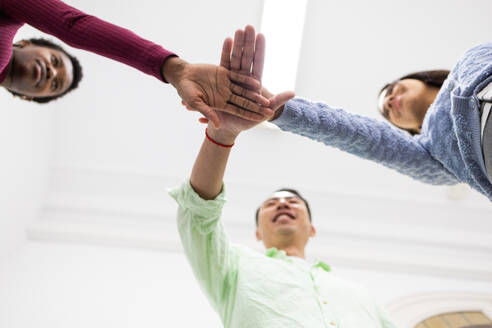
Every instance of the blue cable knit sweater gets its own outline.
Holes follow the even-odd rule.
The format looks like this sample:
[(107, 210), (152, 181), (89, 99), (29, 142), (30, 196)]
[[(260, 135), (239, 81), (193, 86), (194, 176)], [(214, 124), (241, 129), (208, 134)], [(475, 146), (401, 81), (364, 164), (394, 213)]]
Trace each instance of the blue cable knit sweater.
[(492, 201), (492, 185), (487, 176), (480, 143), (480, 129), (479, 102), (476, 94), (492, 80), (492, 42), (469, 49), (455, 66), (444, 83), (435, 100), (426, 113), (420, 135), (412, 136), (406, 132), (398, 129), (385, 122), (363, 116), (351, 114), (341, 109), (335, 109), (325, 104), (312, 102), (302, 99), (296, 98), (286, 103), (282, 115), (272, 122), (282, 129), (316, 140), (363, 158), (375, 161), (426, 183), (440, 185), (448, 185), (464, 182), (480, 192)]

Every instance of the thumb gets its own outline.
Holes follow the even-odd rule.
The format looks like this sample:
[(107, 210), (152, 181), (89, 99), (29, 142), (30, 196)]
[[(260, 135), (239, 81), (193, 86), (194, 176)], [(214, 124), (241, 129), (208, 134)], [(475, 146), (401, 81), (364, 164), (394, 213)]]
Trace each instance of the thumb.
[(202, 101), (200, 101), (193, 104), (192, 107), (198, 111), (203, 115), (209, 120), (212, 122), (215, 128), (219, 128), (220, 126), (220, 121), (218, 116), (216, 112)]
[(195, 109), (191, 108), (191, 106), (186, 103), (187, 102), (181, 101), (181, 104), (189, 111), (198, 111)]
[(198, 119), (199, 123), (206, 124), (210, 123), (209, 122), (209, 120), (207, 118), (203, 117)]
[(295, 96), (295, 93), (291, 91), (287, 91), (276, 95), (272, 98), (270, 100), (270, 108), (274, 110), (276, 110), (280, 107), (284, 105), (284, 104)]

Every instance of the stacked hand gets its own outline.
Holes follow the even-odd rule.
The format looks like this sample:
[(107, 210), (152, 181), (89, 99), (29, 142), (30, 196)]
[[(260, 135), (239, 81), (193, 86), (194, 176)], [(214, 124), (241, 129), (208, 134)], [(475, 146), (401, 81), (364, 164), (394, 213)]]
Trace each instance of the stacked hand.
[(177, 57), (174, 57), (167, 60), (162, 68), (164, 77), (176, 88), (180, 97), (190, 106), (201, 113), (218, 127), (220, 124), (220, 120), (217, 114), (221, 112), (230, 113), (248, 120), (257, 121), (261, 121), (272, 115), (272, 110), (268, 108), (269, 102), (265, 97), (261, 96), (259, 92), (261, 85), (259, 81), (250, 76), (231, 71), (225, 68), (214, 65), (200, 64), (190, 64)]
[[(261, 34), (255, 35), (255, 31), (252, 26), (248, 26), (243, 30), (239, 30), (235, 32), (234, 41), (230, 38), (226, 39), (223, 45), (221, 59), (221, 67), (236, 74), (241, 74), (244, 81), (246, 77), (252, 78), (253, 80), (261, 82), (265, 52), (265, 37)], [(215, 113), (220, 121), (220, 127), (216, 127), (210, 124), (208, 128), (210, 136), (220, 142), (226, 144), (232, 144), (237, 136), (240, 132), (251, 128), (257, 125), (261, 122), (271, 118), (276, 110), (282, 106), (289, 100), (294, 97), (294, 93), (289, 91), (274, 96), (265, 90), (261, 90), (260, 86), (249, 82), (241, 82), (236, 79), (234, 83), (239, 83), (243, 90), (238, 94), (243, 96), (250, 95), (250, 92), (262, 93), (268, 97), (270, 112), (263, 111), (264, 115), (261, 120), (252, 121), (243, 115), (229, 111), (216, 111)], [(183, 98), (183, 103), (189, 110), (198, 110), (184, 99)], [(203, 123), (209, 123), (210, 116), (199, 120)]]

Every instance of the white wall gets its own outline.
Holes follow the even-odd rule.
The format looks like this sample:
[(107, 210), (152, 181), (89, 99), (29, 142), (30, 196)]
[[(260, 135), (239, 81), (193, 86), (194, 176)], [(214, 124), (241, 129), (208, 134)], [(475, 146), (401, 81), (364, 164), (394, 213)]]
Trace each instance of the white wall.
[[(149, 327), (221, 327), (219, 317), (212, 311), (200, 290), (182, 253), (178, 252), (143, 251), (119, 248), (65, 244), (31, 242), (24, 248), (0, 264), (0, 327), (18, 328), (29, 327), (71, 328), (100, 327)], [(456, 291), (479, 292), (492, 291), (492, 282), (482, 282), (422, 275), (396, 274), (334, 266), (334, 274), (366, 285), (377, 300), (384, 304), (404, 296), (433, 291)]]
[(201, 293), (182, 254), (143, 251), (74, 245), (64, 245), (32, 242), (22, 250), (9, 258), (0, 265), (0, 327), (50, 327), (54, 328), (117, 327), (217, 327), (221, 322), (209, 307), (205, 298)]
[[(173, 214), (175, 206), (164, 190), (187, 178), (204, 134), (195, 114), (184, 110), (172, 88), (121, 64), (73, 49), (84, 64), (85, 76), (78, 91), (43, 111), (1, 93), (0, 145), (4, 155), (0, 163), (0, 258), (0, 327), (133, 327), (192, 326), (217, 327), (219, 322), (199, 290), (179, 249)], [(275, 187), (296, 186), (311, 200), (319, 234), (308, 251), (327, 260), (339, 275), (367, 284), (383, 304), (419, 292), (445, 291), (492, 292), (492, 237), (492, 207), (480, 194), (466, 190), (458, 200), (449, 197), (450, 189), (424, 185), (374, 164), (293, 135), (262, 128), (242, 134), (234, 148), (226, 178), (230, 200), (223, 218), (234, 240), (260, 248), (253, 240), (253, 207)], [(327, 102), (364, 115), (377, 116), (375, 95), (381, 84), (415, 69), (450, 68), (467, 48), (491, 38), (490, 1), (339, 1), (309, 0), (296, 91), (299, 96)], [(263, 1), (198, 0), (162, 1), (72, 0), (68, 3), (130, 29), (167, 47), (191, 62), (218, 62), (222, 39), (249, 22), (259, 28)], [(30, 241), (22, 244), (27, 229)], [(101, 244), (126, 247), (112, 249)], [(33, 31), (25, 28), (22, 33), (32, 35)]]

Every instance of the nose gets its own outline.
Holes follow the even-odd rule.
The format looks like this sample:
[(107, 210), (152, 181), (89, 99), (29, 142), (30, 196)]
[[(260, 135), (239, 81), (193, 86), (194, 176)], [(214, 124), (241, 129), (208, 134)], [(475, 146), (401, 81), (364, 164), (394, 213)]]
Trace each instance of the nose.
[(394, 103), (395, 97), (392, 95), (385, 97), (384, 105), (386, 108), (391, 109), (394, 107)]
[(286, 198), (280, 198), (278, 201), (277, 209), (290, 208), (289, 203)]
[(47, 74), (47, 80), (48, 80), (57, 76), (57, 71), (55, 67), (50, 63), (50, 64), (46, 66)]

